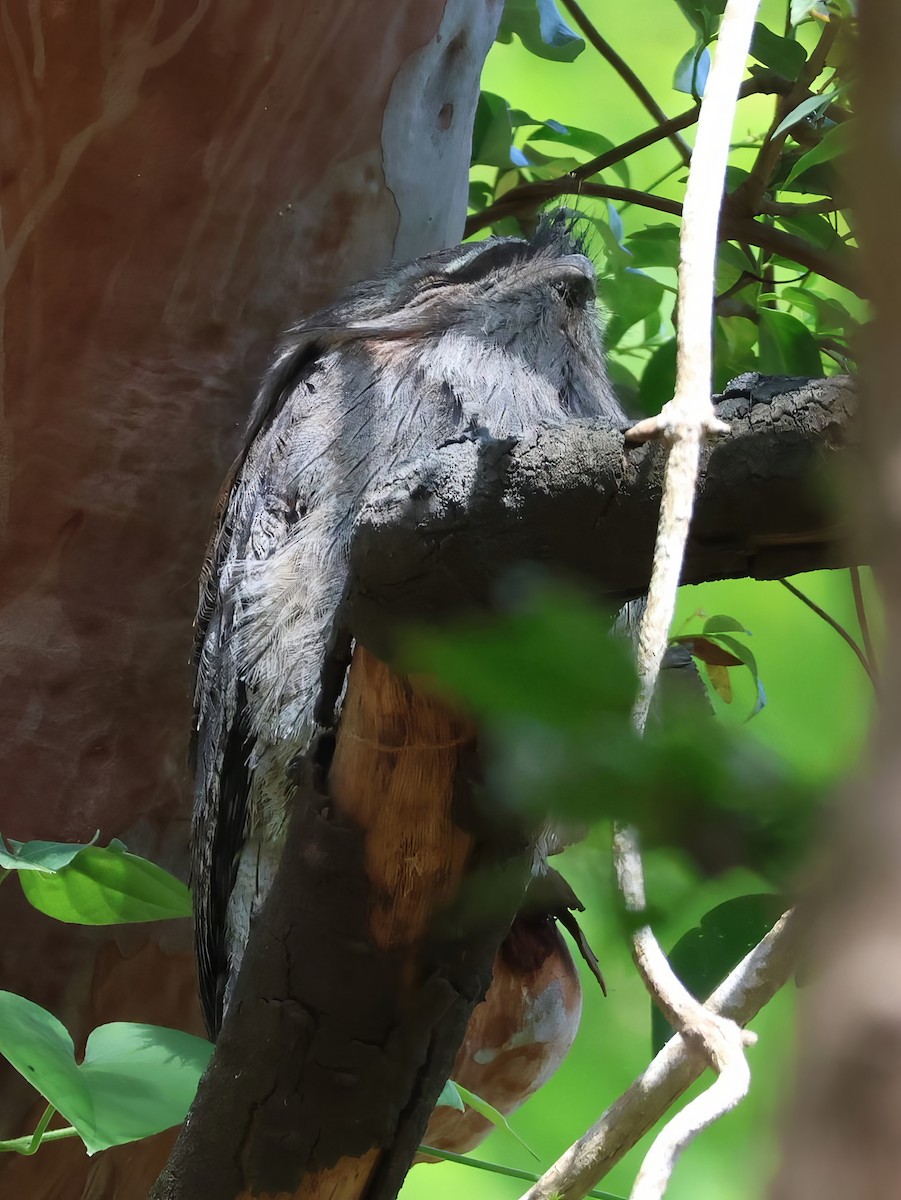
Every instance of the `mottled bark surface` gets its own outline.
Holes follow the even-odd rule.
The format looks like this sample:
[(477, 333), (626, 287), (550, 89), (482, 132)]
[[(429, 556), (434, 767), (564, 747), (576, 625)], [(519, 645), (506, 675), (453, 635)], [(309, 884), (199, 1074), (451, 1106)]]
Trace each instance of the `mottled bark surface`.
[(531, 861), (526, 839), (513, 828), (486, 831), (473, 802), (474, 732), (471, 725), (360, 649), (355, 655), (327, 791), (317, 795), (315, 785), (300, 785), (281, 870), (256, 923), (212, 1063), (165, 1173), (151, 1195), (157, 1200), (214, 1200), (281, 1195), (391, 1200), (399, 1189), (461, 1040), (471, 1011), (488, 986), (494, 954), (524, 891)]
[[(646, 591), (657, 524), (664, 455), (659, 445), (626, 446), (622, 433), (588, 421), (573, 421), (564, 428), (540, 428), (517, 440), (483, 436), (446, 445), (377, 484), (357, 526), (352, 547), (353, 581), (349, 624), (372, 645), (389, 654), (394, 630), (405, 621), (441, 620), (490, 603), (505, 572), (524, 559), (567, 572), (610, 601), (631, 598)], [(856, 387), (846, 376), (828, 380), (776, 380), (750, 376), (717, 406), (731, 433), (704, 448), (697, 503), (681, 578), (688, 583), (732, 577), (771, 578), (858, 561), (859, 550), (851, 543), (849, 518), (842, 508), (843, 480), (856, 468), (858, 435), (852, 420)]]
[[(3, 234), (0, 384), (2, 403), (0, 630), (4, 652), (0, 764), (4, 785), (2, 833), (24, 840), (122, 837), (130, 847), (179, 872), (185, 869), (190, 802), (184, 761), (190, 720), (188, 659), (198, 571), (215, 493), (234, 449), (260, 371), (280, 331), (349, 280), (369, 275), (393, 257), (417, 254), (459, 239), (463, 223), (469, 139), (481, 63), (493, 35), (501, 4), (472, 0), (338, 0), (327, 6), (284, 2), (125, 0), (117, 4), (33, 1), (5, 8), (0, 29), (0, 88)], [(4, 890), (3, 984), (51, 1008), (80, 1037), (103, 1020), (142, 1020), (199, 1029), (188, 928), (175, 925), (93, 933), (55, 924), (27, 909), (11, 886)], [(77, 1143), (59, 1143), (31, 1160), (3, 1156), (0, 1179), (7, 1194), (61, 1200), (83, 1195), (143, 1199), (172, 1142), (168, 1136), (87, 1160)], [(2, 1130), (7, 1135), (30, 1128), (29, 1092), (9, 1070), (3, 1073)]]

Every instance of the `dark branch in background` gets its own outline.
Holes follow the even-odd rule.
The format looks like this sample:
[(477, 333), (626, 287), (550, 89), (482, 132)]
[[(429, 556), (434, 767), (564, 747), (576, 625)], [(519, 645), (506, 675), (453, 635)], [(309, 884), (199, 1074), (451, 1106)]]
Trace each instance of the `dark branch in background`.
[[(667, 117), (648, 90), (632, 69), (602, 36), (575, 0), (563, 0), (563, 4), (587, 39), (630, 88), (649, 113), (660, 126), (667, 125)], [(691, 158), (691, 149), (675, 130), (669, 130), (666, 135), (674, 146), (683, 162), (688, 165)]]
[[(852, 290), (858, 287), (856, 250), (844, 246), (840, 254), (828, 252), (795, 235), (762, 223), (751, 217), (732, 211), (731, 197), (725, 197), (720, 228), (720, 241), (734, 240), (746, 243), (793, 260), (815, 273)], [(680, 217), (683, 209), (680, 202), (633, 189), (599, 183), (575, 182), (571, 176), (522, 186), (528, 187), (532, 210), (544, 201), (567, 193), (604, 199), (611, 199)], [(522, 189), (513, 189), (492, 207), (495, 211), (495, 221), (500, 216), (522, 216), (526, 210), (522, 203)], [(518, 202), (506, 203), (517, 191), (520, 197)]]
[(758, 153), (754, 164), (748, 176), (732, 195), (734, 207), (746, 216), (753, 216), (761, 211), (761, 203), (783, 149), (789, 130), (775, 138), (775, 131), (781, 122), (793, 109), (810, 95), (810, 87), (824, 68), (826, 59), (838, 33), (839, 21), (833, 16), (823, 27), (819, 41), (802, 69), (794, 86), (782, 96), (769, 131)]
[[(514, 445), (479, 436), (440, 448), (375, 489), (356, 526), (351, 551), (352, 578), (349, 622), (374, 653), (390, 654), (394, 630), (404, 622), (438, 621), (494, 604), (498, 582), (508, 569), (526, 560), (570, 573), (612, 603), (643, 593), (647, 589), (659, 503), (663, 455), (657, 445), (624, 450), (623, 432), (576, 420), (564, 427), (538, 429)], [(855, 385), (847, 377), (819, 380), (767, 380), (754, 375), (742, 377), (717, 408), (733, 430), (703, 456), (701, 486), (683, 573), (683, 582), (745, 577), (773, 579), (808, 570), (845, 566), (857, 559), (846, 538), (846, 525), (829, 498), (837, 492), (823, 485), (821, 476), (854, 450), (850, 421)]]

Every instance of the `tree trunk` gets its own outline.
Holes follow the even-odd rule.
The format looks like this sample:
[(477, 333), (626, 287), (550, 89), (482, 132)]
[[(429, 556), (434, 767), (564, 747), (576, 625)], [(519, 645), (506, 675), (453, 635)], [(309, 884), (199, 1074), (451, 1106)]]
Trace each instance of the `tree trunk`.
[(901, 1195), (901, 741), (898, 736), (901, 717), (901, 408), (897, 396), (897, 350), (901, 311), (901, 243), (895, 233), (896, 198), (901, 187), (901, 145), (896, 134), (901, 88), (897, 65), (901, 49), (901, 8), (871, 0), (861, 3), (858, 76), (859, 140), (852, 164), (855, 202), (866, 269), (865, 287), (874, 304), (875, 319), (867, 334), (860, 409), (866, 468), (856, 479), (862, 504), (861, 540), (874, 564), (884, 600), (886, 642), (876, 730), (856, 783), (845, 788), (828, 842), (820, 853), (820, 868), (811, 903), (814, 937), (807, 975), (814, 983), (802, 992), (799, 1076), (785, 1128), (784, 1158), (771, 1195), (778, 1200), (811, 1200), (832, 1194), (872, 1200)]
[[(64, 5), (39, 0), (5, 9), (0, 33), (4, 239), (0, 358), (3, 428), (0, 480), (2, 635), (7, 667), (0, 749), (6, 798), (2, 833), (21, 839), (123, 838), (130, 848), (184, 874), (191, 789), (183, 766), (190, 720), (188, 660), (195, 589), (213, 498), (234, 449), (259, 374), (280, 331), (351, 279), (459, 239), (465, 213), (469, 140), (481, 66), (499, 20), (500, 0), (338, 0), (325, 7), (278, 0)], [(59, 926), (31, 910), (7, 887), (2, 973), (5, 985), (52, 1009), (81, 1041), (92, 1027), (107, 1020), (139, 1020), (199, 1029), (187, 924), (94, 931)], [(57, 1143), (30, 1160), (5, 1155), (0, 1180), (8, 1194), (62, 1200), (85, 1195), (142, 1199), (172, 1145), (170, 1134), (87, 1160), (77, 1142)], [(30, 1129), (39, 1106), (9, 1068), (4, 1080), (3, 1133)]]

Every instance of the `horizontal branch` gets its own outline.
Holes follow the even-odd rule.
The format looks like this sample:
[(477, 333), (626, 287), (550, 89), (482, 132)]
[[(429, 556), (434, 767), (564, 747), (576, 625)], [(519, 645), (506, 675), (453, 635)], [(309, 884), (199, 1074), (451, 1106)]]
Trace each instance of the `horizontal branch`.
[[(473, 609), (490, 608), (499, 581), (508, 569), (524, 561), (541, 563), (582, 580), (603, 599), (616, 603), (644, 593), (648, 585), (662, 478), (663, 452), (658, 444), (627, 448), (621, 430), (580, 419), (560, 427), (540, 427), (517, 441), (492, 439), (485, 431), (461, 438), (406, 466), (375, 489), (356, 525), (352, 543), (348, 625), (376, 651), (390, 649), (393, 629), (401, 622), (439, 621)], [(837, 498), (840, 489), (830, 480), (854, 445), (849, 419), (854, 403), (854, 382), (847, 377), (818, 380), (782, 380), (744, 375), (719, 401), (716, 413), (730, 424), (730, 433), (704, 450), (697, 506), (682, 576), (683, 583), (741, 577), (772, 579), (809, 570), (845, 566), (857, 561)]]
[[(521, 1200), (548, 1200), (553, 1197), (570, 1200), (583, 1196), (644, 1136), (707, 1067), (701, 1054), (689, 1048), (678, 1034), (669, 1041), (639, 1078), (606, 1110), (592, 1128), (560, 1157)], [(796, 914), (786, 914), (708, 999), (708, 1009), (743, 1026), (752, 1019), (791, 976), (797, 965), (800, 937), (799, 920)]]

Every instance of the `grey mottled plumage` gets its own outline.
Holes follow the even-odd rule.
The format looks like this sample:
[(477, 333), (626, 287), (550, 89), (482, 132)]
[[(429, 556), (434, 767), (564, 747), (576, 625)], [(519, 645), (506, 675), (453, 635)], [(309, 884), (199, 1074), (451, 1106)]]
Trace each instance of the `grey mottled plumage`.
[(193, 857), (197, 947), (203, 1004), (210, 1031), (217, 1031), (248, 933), (249, 923), (272, 881), (285, 831), (296, 766), (335, 724), (352, 631), (342, 627), (341, 613), (354, 520), (364, 498), (385, 472), (476, 425), (499, 437), (516, 434), (539, 422), (583, 416), (622, 417), (606, 379), (595, 312), (593, 268), (563, 223), (550, 221), (529, 241), (502, 237), (440, 251), (356, 286), (293, 330), (264, 380), (253, 409), (245, 445), (228, 481), (202, 584), (198, 621), (195, 742), (196, 780)]

